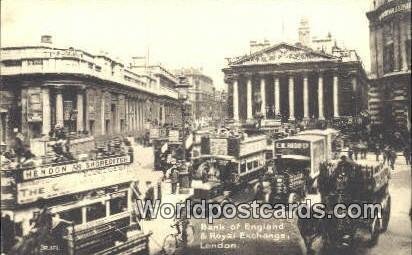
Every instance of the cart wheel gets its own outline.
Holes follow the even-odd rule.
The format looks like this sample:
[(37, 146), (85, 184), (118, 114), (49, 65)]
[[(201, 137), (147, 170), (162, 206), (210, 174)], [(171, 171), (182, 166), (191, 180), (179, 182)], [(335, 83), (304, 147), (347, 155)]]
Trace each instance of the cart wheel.
[(382, 221), (382, 225), (381, 232), (386, 232), (389, 224), (391, 211), (391, 196), (389, 196), (388, 199), (386, 208), (384, 208), (383, 213)]
[(369, 233), (370, 231), (370, 239), (368, 242), (368, 246), (371, 247), (375, 246), (378, 243), (380, 231), (379, 220), (377, 216), (376, 215), (371, 225), (370, 226)]

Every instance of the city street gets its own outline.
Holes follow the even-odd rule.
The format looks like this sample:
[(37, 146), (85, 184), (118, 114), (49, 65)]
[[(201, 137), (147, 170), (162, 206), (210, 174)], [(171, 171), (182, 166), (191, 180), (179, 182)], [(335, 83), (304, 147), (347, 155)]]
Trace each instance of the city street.
[(111, 1), (77, 0), (43, 1), (37, 0), (1, 0), (0, 93), (0, 188), (1, 236), (0, 255), (114, 255), (118, 254), (157, 255), (412, 255), (411, 91), (411, 0), (310, 0), (281, 0), (261, 1), (205, 0)]
[[(411, 253), (411, 222), (409, 216), (409, 211), (411, 204), (410, 194), (411, 192), (411, 176), (410, 167), (406, 165), (403, 157), (399, 156), (395, 166), (389, 188), (392, 198), (392, 211), (389, 226), (387, 231), (381, 235), (378, 243), (375, 247), (369, 248), (363, 245), (357, 249), (355, 254), (364, 255), (384, 255), (389, 254), (396, 248), (397, 252), (396, 255), (407, 255)], [(281, 232), (290, 236), (286, 239), (277, 241), (273, 243), (256, 241), (256, 245), (248, 242), (248, 244), (243, 243), (241, 247), (245, 247), (241, 252), (237, 250), (234, 254), (252, 254), (255, 252), (269, 251), (275, 254), (305, 254), (305, 249), (297, 227), (296, 220), (262, 220), (258, 221), (254, 220), (229, 220), (217, 219), (213, 225), (215, 226), (242, 223), (257, 224), (268, 223), (278, 225), (284, 224), (285, 230)], [(160, 179), (162, 175), (160, 171), (153, 171), (153, 152), (151, 147), (143, 147), (139, 145), (135, 147), (135, 152), (137, 175), (143, 188), (146, 180), (150, 180), (155, 183)], [(150, 221), (143, 221), (142, 225), (145, 232), (152, 231), (153, 233), (150, 243), (151, 254), (155, 254), (159, 251), (165, 237), (170, 234), (176, 231), (170, 227), (174, 220), (160, 218)], [(188, 196), (184, 194), (176, 195), (170, 195), (170, 184), (163, 181), (162, 188), (162, 201), (173, 203), (181, 201)], [(199, 238), (195, 238), (195, 240), (190, 246), (188, 254), (221, 254), (220, 250), (213, 250), (208, 249), (203, 251), (200, 247)], [(191, 223), (195, 228), (195, 237), (199, 237), (197, 232), (205, 221), (197, 220), (192, 220)], [(315, 254), (324, 255), (321, 251), (322, 244), (319, 237), (314, 243)], [(254, 195), (243, 193), (235, 196), (243, 200)], [(308, 197), (314, 201), (320, 201), (319, 195), (309, 195)], [(372, 163), (375, 159), (375, 155), (369, 154), (366, 161)]]

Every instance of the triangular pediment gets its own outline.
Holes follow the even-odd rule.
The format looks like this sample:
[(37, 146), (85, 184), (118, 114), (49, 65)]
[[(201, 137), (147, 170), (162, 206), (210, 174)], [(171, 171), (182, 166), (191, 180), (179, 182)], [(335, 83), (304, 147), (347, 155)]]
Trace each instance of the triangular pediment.
[(337, 58), (331, 55), (326, 54), (319, 52), (314, 51), (308, 48), (292, 45), (285, 43), (281, 43), (274, 46), (269, 47), (255, 53), (237, 59), (232, 62), (231, 61), (231, 65), (241, 65), (264, 64), (273, 64), (290, 63), (307, 62), (330, 61), (337, 59)]

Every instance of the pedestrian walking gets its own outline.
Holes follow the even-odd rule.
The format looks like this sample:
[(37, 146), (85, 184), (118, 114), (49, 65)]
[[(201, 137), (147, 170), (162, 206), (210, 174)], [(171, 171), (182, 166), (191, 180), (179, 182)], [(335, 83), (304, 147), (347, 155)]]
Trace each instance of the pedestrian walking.
[(396, 162), (396, 157), (397, 157), (395, 149), (392, 148), (390, 151), (389, 157), (390, 165), (392, 169), (393, 170), (394, 170), (395, 160)]
[(132, 218), (137, 224), (138, 230), (141, 230), (141, 227), (140, 222), (142, 218), (142, 217), (138, 208), (137, 204), (139, 200), (141, 200), (142, 193), (141, 192), (139, 188), (139, 181), (137, 180), (135, 181), (134, 181), (130, 184), (131, 196), (131, 200), (133, 203), (132, 207), (133, 209), (132, 214)]
[(354, 150), (352, 145), (350, 144), (348, 148), (348, 156), (352, 161), (353, 158)]
[(193, 174), (194, 169), (193, 171), (193, 166), (191, 162), (187, 162), (186, 165), (188, 173), (189, 188), (193, 187), (192, 186), (193, 175), (194, 173)]
[(367, 149), (367, 143), (363, 141), (361, 141), (360, 146), (361, 153), (361, 157), (362, 159), (366, 159), (368, 147)]
[(387, 163), (389, 166), (389, 154), (390, 154), (389, 150), (389, 146), (388, 145), (386, 146), (385, 147), (383, 151), (383, 164)]
[(375, 148), (376, 161), (377, 161), (378, 163), (379, 159), (381, 153), (381, 149), (378, 143), (376, 143)]
[(174, 166), (171, 170), (170, 177), (171, 182), (172, 190), (171, 194), (175, 194), (177, 189), (178, 182), (178, 178), (179, 176), (177, 171), (175, 167)]
[[(145, 204), (150, 203), (151, 203), (152, 206), (154, 206), (155, 200), (155, 195), (154, 188), (151, 181), (147, 181), (146, 183), (147, 187), (144, 198)], [(148, 210), (146, 214), (146, 220), (151, 220), (152, 218), (152, 216), (150, 210)]]
[(405, 157), (406, 165), (410, 165), (411, 163), (411, 154), (409, 145), (406, 145), (403, 150), (403, 156)]

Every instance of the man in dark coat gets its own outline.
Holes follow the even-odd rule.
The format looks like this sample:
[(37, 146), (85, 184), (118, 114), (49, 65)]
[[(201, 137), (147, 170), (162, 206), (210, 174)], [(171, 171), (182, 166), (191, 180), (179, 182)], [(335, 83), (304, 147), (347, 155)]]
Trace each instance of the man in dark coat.
[(179, 175), (175, 167), (174, 166), (171, 170), (170, 178), (172, 187), (172, 194), (175, 194), (176, 193), (178, 181)]
[[(155, 202), (155, 193), (154, 188), (151, 181), (148, 181), (146, 182), (147, 188), (145, 195), (145, 199), (144, 197), (145, 204), (149, 202), (149, 200), (152, 205), (153, 206)], [(149, 209), (146, 215), (146, 220), (151, 220), (151, 216), (150, 211)]]

